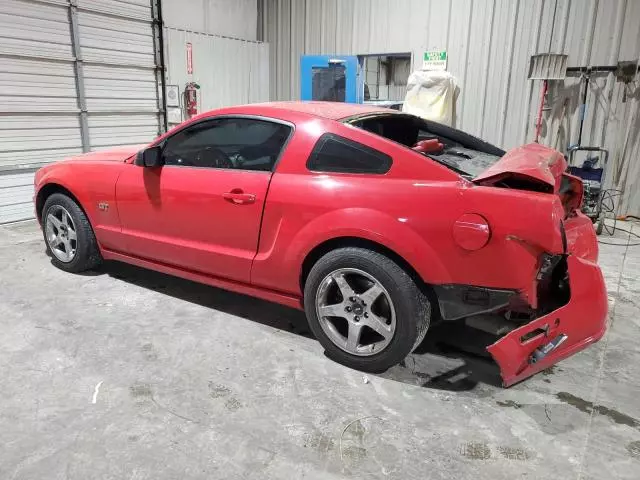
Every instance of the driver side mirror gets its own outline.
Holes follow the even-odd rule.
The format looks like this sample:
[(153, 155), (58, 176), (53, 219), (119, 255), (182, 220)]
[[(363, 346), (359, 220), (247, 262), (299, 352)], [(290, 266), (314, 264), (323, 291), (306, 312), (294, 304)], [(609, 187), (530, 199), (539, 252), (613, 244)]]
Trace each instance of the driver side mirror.
[(136, 164), (140, 166), (151, 168), (163, 166), (164, 162), (162, 156), (162, 150), (159, 145), (155, 145), (145, 149), (139, 152), (136, 159)]

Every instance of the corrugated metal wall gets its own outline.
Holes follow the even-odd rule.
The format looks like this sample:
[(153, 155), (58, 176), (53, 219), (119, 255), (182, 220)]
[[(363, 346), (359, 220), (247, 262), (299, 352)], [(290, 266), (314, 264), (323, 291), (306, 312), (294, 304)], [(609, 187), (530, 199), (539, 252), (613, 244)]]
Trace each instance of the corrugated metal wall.
[[(540, 83), (527, 80), (529, 55), (546, 52), (569, 54), (569, 66), (611, 65), (620, 60), (637, 60), (640, 56), (640, 0), (261, 0), (263, 39), (270, 43), (271, 99), (299, 99), (299, 61), (302, 54), (371, 54), (412, 52), (414, 69), (420, 66), (423, 51), (430, 49), (447, 49), (449, 58), (448, 70), (456, 77), (461, 90), (457, 106), (456, 126), (507, 148), (533, 140)], [(637, 186), (640, 175), (640, 89), (637, 81), (627, 86), (626, 101), (622, 102), (624, 86), (607, 75), (591, 79), (582, 144), (603, 145), (612, 151), (612, 161), (619, 157), (621, 168), (621, 185), (624, 189), (621, 211), (640, 215), (640, 190)], [(578, 79), (572, 78), (551, 89), (552, 109), (544, 114), (543, 142), (563, 149), (576, 141), (580, 113)]]
[[(151, 6), (151, 0), (1, 0), (0, 5), (0, 156), (0, 223), (32, 218), (33, 175), (36, 169), (45, 164), (83, 152), (82, 117), (87, 121), (84, 149), (97, 149), (115, 145), (142, 143), (149, 141), (158, 134), (161, 124), (160, 120), (154, 57)], [(72, 34), (72, 22), (77, 24), (76, 45)], [(82, 109), (81, 89), (87, 107)], [(76, 70), (83, 81), (77, 83)]]
[[(205, 34), (171, 28), (166, 28), (165, 33), (165, 56), (167, 68), (167, 85), (177, 85), (182, 96), (186, 82), (197, 82), (202, 87), (198, 91), (198, 111), (200, 112), (231, 105), (269, 101), (269, 46), (264, 43)], [(192, 44), (193, 73), (188, 75), (186, 67), (187, 63), (186, 43)]]

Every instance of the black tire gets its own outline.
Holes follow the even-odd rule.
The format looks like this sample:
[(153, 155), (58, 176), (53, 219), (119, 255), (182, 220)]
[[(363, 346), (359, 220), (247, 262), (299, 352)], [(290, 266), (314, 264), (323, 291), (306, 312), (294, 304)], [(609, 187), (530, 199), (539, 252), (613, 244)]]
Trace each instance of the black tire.
[[(347, 247), (331, 251), (319, 259), (312, 268), (305, 282), (304, 295), (304, 306), (311, 330), (322, 345), (328, 357), (348, 367), (367, 372), (377, 373), (382, 372), (399, 363), (421, 343), (428, 330), (431, 313), (431, 306), (428, 299), (408, 273), (392, 260), (382, 254), (363, 248)], [(378, 353), (368, 356), (360, 356), (349, 353), (336, 345), (323, 330), (316, 311), (316, 296), (323, 280), (329, 274), (342, 268), (351, 268), (363, 271), (375, 278), (387, 291), (395, 307), (396, 323), (395, 332), (389, 344)]]
[[(78, 204), (66, 195), (59, 193), (54, 193), (47, 198), (42, 211), (42, 227), (46, 247), (54, 265), (62, 270), (73, 273), (77, 273), (95, 268), (101, 264), (103, 260), (99, 250), (96, 238), (90, 223), (85, 214)], [(53, 252), (46, 237), (47, 236), (45, 227), (47, 216), (56, 206), (61, 206), (68, 212), (75, 226), (77, 238), (75, 255), (71, 261), (67, 262), (61, 261)]]

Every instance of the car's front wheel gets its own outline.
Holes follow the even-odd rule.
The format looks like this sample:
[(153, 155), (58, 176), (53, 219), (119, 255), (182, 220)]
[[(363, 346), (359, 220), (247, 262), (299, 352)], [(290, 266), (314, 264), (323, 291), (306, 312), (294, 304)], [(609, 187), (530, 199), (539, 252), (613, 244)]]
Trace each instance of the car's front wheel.
[(73, 199), (61, 193), (54, 193), (47, 198), (42, 211), (42, 223), (44, 236), (48, 252), (52, 258), (52, 262), (59, 268), (66, 271), (75, 273), (97, 267), (102, 261), (95, 236), (91, 226), (84, 212)]
[(423, 340), (429, 325), (431, 309), (428, 299), (408, 273), (387, 256), (364, 248), (349, 247), (334, 250), (321, 257), (312, 268), (305, 283), (304, 301), (306, 314), (313, 332), (324, 348), (329, 357), (349, 367), (368, 372), (381, 372), (400, 362)]

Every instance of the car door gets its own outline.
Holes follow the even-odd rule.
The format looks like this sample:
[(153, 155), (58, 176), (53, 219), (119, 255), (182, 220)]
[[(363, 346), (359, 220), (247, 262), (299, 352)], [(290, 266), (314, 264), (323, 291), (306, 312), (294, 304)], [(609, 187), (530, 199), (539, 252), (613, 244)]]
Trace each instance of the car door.
[(264, 204), (273, 169), (292, 130), (290, 124), (251, 117), (218, 117), (191, 124), (162, 141), (162, 166), (150, 168), (132, 164), (125, 168), (116, 185), (116, 197), (126, 248), (129, 255), (215, 276), (249, 283), (251, 264), (256, 253)]

